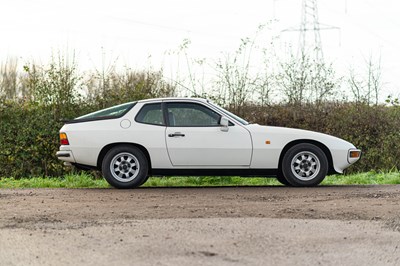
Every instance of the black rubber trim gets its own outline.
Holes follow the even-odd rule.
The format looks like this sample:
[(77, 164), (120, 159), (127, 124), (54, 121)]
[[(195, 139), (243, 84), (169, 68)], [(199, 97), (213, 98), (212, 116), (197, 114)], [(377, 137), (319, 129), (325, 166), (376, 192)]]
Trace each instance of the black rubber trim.
[(70, 154), (68, 153), (58, 153), (57, 156), (59, 158), (66, 158), (70, 157)]
[(275, 177), (278, 173), (278, 169), (155, 169), (153, 168), (151, 172), (153, 176), (233, 176), (254, 177)]
[(92, 166), (75, 163), (72, 163), (72, 165), (77, 167), (78, 168), (82, 170), (97, 170), (99, 169), (95, 166)]

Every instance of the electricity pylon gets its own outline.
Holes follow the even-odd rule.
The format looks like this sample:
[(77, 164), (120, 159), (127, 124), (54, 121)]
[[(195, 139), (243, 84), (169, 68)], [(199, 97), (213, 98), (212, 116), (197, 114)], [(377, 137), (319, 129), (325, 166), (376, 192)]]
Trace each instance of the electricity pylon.
[(331, 30), (335, 29), (339, 30), (341, 28), (333, 26), (319, 23), (318, 13), (317, 0), (302, 0), (302, 6), (301, 23), (299, 28), (290, 28), (283, 31), (298, 31), (299, 33), (298, 58), (299, 56), (303, 57), (307, 54), (315, 59), (319, 61), (323, 61), (323, 55), (322, 42), (320, 32), (322, 30)]

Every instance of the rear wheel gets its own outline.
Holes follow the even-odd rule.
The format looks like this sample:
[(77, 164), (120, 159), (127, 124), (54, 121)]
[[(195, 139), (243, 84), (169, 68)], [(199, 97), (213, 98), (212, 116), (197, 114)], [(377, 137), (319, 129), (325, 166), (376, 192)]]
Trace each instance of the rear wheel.
[(141, 186), (145, 183), (146, 183), (150, 176), (148, 174), (144, 180), (143, 178), (143, 180), (139, 186)]
[(103, 160), (102, 167), (102, 174), (109, 184), (116, 188), (132, 188), (140, 186), (146, 180), (148, 173), (148, 162), (146, 157), (141, 150), (135, 147), (131, 146), (117, 146), (108, 151)]
[(328, 171), (328, 162), (327, 158), (325, 154), (320, 148), (315, 145), (307, 143), (298, 144), (290, 148), (286, 153), (283, 158), (281, 168), (284, 177), (289, 184), (293, 186), (315, 186), (322, 182), (326, 176)]

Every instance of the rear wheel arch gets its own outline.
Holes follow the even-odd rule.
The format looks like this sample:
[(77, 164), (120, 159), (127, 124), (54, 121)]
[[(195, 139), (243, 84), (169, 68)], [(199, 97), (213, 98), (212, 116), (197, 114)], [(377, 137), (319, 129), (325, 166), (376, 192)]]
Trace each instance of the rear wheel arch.
[(329, 148), (320, 142), (314, 140), (304, 139), (300, 139), (288, 143), (285, 146), (282, 150), (279, 159), (278, 170), (278, 174), (282, 174), (282, 169), (281, 169), (284, 156), (289, 149), (298, 144), (309, 143), (307, 144), (312, 144), (316, 146), (322, 150), (327, 158), (328, 162), (328, 174), (335, 174), (336, 172), (334, 169), (332, 156), (330, 151)]
[(115, 143), (109, 144), (103, 147), (99, 154), (97, 161), (97, 168), (100, 169), (102, 168), (102, 163), (104, 158), (108, 151), (117, 146), (122, 146), (122, 147), (126, 146), (130, 146), (135, 147), (139, 149), (143, 152), (147, 159), (149, 168), (149, 175), (151, 175), (151, 171), (152, 169), (151, 164), (151, 160), (150, 155), (147, 149), (143, 146), (139, 144), (135, 143), (129, 143), (124, 142), (120, 143)]

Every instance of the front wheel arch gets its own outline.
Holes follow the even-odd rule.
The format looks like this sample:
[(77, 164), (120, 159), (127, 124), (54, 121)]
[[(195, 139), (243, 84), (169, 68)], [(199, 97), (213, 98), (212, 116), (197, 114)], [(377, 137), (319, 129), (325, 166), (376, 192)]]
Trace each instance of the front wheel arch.
[(298, 144), (301, 144), (306, 143), (315, 145), (323, 151), (328, 160), (328, 175), (331, 174), (335, 174), (337, 173), (334, 168), (333, 165), (333, 161), (331, 153), (328, 147), (323, 144), (320, 142), (314, 140), (304, 139), (300, 139), (288, 143), (285, 146), (282, 150), (279, 159), (278, 169), (278, 173), (282, 174), (282, 168), (281, 170), (282, 165), (282, 161), (284, 156), (289, 149)]
[(317, 146), (313, 144), (305, 143), (301, 143), (294, 146), (287, 151), (283, 158), (282, 163), (282, 170), (284, 178), (293, 186), (300, 187), (308, 187), (315, 186), (321, 183), (325, 178), (327, 176), (329, 165), (327, 158), (324, 152)]

